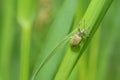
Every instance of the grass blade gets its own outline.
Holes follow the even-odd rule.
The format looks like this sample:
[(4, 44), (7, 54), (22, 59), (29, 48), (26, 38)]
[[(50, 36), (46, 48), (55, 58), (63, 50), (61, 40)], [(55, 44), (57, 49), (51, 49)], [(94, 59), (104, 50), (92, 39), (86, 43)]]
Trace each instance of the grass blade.
[(32, 26), (33, 22), (32, 17), (33, 19), (33, 12), (32, 12), (34, 7), (34, 3), (37, 1), (31, 0), (18, 0), (17, 17), (18, 22), (21, 27), (22, 32), (21, 35), (21, 57), (20, 64), (21, 62), (20, 66), (21, 64), (20, 71), (20, 80), (28, 80), (29, 78), (29, 62), (30, 58), (29, 60), (30, 54), (30, 47), (31, 33)]
[(14, 0), (5, 0), (1, 1), (3, 2), (2, 6), (3, 4), (2, 11), (4, 11), (0, 14), (2, 14), (2, 24), (1, 22), (2, 26), (2, 30), (1, 35), (2, 33), (1, 38), (1, 42), (0, 49), (1, 47), (0, 52), (0, 69), (1, 79), (4, 80), (9, 80), (10, 78), (10, 68), (11, 54), (12, 47), (13, 35), (14, 28), (13, 24), (14, 20)]
[[(39, 60), (39, 64), (41, 64), (41, 63), (47, 55), (50, 55), (48, 54), (52, 52), (51, 51), (56, 47), (56, 43), (57, 45), (69, 32), (70, 28), (73, 18), (75, 12), (76, 4), (76, 0), (72, 1), (74, 0), (65, 0), (65, 1), (55, 20), (52, 25), (49, 31), (44, 45), (43, 46), (44, 49), (41, 49), (44, 51), (41, 51), (41, 54)], [(45, 65), (38, 74), (36, 78), (34, 79), (38, 80), (37, 79), (45, 80), (52, 79), (55, 73), (64, 53), (61, 53), (64, 51), (65, 47), (64, 45), (63, 47), (62, 47), (56, 51), (56, 53), (52, 59), (51, 58), (47, 64), (45, 64)], [(64, 19), (65, 17), (67, 20), (67, 21)], [(47, 70), (48, 72), (45, 71)], [(53, 62), (54, 60), (54, 64)], [(52, 68), (51, 66), (52, 64)], [(47, 73), (47, 77), (46, 75)]]
[[(88, 25), (86, 26), (85, 26), (87, 30), (90, 34), (89, 33), (89, 38), (87, 39), (85, 40), (87, 41), (81, 42), (81, 46), (79, 50), (78, 48), (78, 51), (74, 52), (76, 51), (71, 50), (70, 46), (71, 47), (70, 45), (69, 50), (68, 52), (67, 50), (67, 52), (58, 71), (55, 77), (55, 80), (66, 80), (69, 76), (71, 73), (71, 72), (73, 69), (78, 60), (86, 48), (87, 48), (88, 44), (92, 38), (95, 32), (104, 16), (106, 12), (110, 6), (113, 0), (100, 0), (102, 1), (96, 0), (92, 0), (83, 18), (83, 21), (80, 26), (82, 28), (84, 28), (84, 21), (85, 19), (85, 25)], [(93, 5), (95, 6), (97, 7), (93, 7)], [(94, 15), (93, 13), (94, 11)], [(69, 63), (70, 62), (72, 63)]]

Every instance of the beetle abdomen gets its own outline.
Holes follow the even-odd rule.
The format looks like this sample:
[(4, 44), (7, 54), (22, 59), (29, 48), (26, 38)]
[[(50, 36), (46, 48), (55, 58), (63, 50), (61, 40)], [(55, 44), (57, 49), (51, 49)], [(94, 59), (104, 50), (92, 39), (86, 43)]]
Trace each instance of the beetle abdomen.
[(70, 41), (71, 46), (75, 46), (79, 45), (79, 44), (81, 41), (82, 37), (77, 35), (77, 34), (74, 36), (73, 37)]

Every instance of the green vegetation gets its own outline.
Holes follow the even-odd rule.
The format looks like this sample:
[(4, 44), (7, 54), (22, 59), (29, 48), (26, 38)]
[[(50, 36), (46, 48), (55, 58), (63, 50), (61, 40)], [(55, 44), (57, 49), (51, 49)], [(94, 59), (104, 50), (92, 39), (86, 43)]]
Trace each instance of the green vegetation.
[[(120, 25), (119, 21), (120, 17), (120, 12), (119, 8), (120, 2), (119, 0), (1, 0), (0, 3), (0, 61), (0, 80), (58, 80), (119, 80), (120, 78), (120, 41), (119, 43), (120, 37), (119, 38), (120, 30)], [(70, 45), (70, 41), (73, 36), (77, 33), (79, 28), (82, 32), (83, 28), (86, 32), (82, 37), (81, 43), (74, 47)]]

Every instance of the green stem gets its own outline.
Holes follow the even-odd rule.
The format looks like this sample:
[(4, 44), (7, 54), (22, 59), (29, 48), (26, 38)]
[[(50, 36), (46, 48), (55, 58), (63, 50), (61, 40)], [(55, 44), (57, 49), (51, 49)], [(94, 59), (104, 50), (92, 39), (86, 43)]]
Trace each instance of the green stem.
[[(67, 80), (73, 69), (76, 64), (84, 51), (85, 51), (89, 43), (97, 29), (99, 25), (106, 13), (106, 12), (110, 6), (113, 0), (92, 0), (85, 14), (81, 23), (80, 27), (82, 28), (86, 27), (85, 28), (88, 33), (89, 33), (89, 37), (82, 42), (81, 42), (80, 46), (81, 45), (79, 50), (77, 51), (73, 51), (71, 48), (71, 46), (69, 46), (69, 49), (66, 54), (62, 62), (62, 64), (61, 64), (59, 69), (55, 77), (55, 80)], [(85, 20), (85, 24), (84, 21), (84, 19)], [(84, 25), (84, 24), (87, 25), (85, 26)]]
[(34, 7), (34, 2), (35, 4), (36, 0), (18, 0), (17, 3), (18, 1), (17, 8), (17, 18), (18, 22), (20, 25), (22, 29), (22, 33), (21, 36), (22, 34), (21, 39), (21, 55), (20, 64), (21, 62), (20, 69), (20, 80), (29, 80), (29, 64), (30, 50), (30, 42), (31, 36), (30, 38), (31, 34), (31, 28), (32, 28), (31, 24), (33, 24), (33, 17), (34, 19), (33, 14), (34, 16), (33, 12), (34, 12), (33, 10), (35, 6)]
[(2, 24), (1, 28), (2, 26), (1, 30), (2, 28), (1, 32), (2, 31), (1, 40), (0, 49), (1, 47), (0, 56), (0, 75), (1, 73), (0, 77), (1, 75), (1, 80), (9, 80), (10, 78), (10, 66), (11, 54), (12, 46), (13, 42), (12, 44), (13, 38), (13, 34), (14, 28), (13, 24), (14, 20), (14, 1), (12, 0), (3, 0), (2, 3), (3, 1), (2, 8), (3, 13), (2, 11), (2, 16), (1, 20), (2, 18), (2, 23), (0, 24)]
[(22, 26), (22, 32), (21, 45), (21, 68), (20, 72), (21, 70), (20, 76), (20, 80), (30, 80), (28, 79), (29, 75), (29, 57), (30, 53), (29, 55), (30, 51), (30, 40), (31, 28), (30, 24), (24, 24), (26, 25)]

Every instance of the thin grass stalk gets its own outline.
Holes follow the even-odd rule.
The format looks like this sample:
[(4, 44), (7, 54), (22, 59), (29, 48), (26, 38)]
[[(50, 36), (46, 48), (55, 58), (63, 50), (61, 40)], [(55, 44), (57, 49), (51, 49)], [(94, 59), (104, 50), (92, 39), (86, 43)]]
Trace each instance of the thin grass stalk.
[(2, 6), (3, 4), (2, 10), (3, 10), (2, 14), (3, 12), (2, 16), (3, 14), (2, 19), (3, 19), (2, 22), (2, 32), (1, 39), (1, 43), (0, 47), (1, 45), (0, 49), (1, 47), (0, 52), (0, 69), (1, 79), (4, 80), (9, 80), (10, 78), (10, 65), (11, 61), (10, 63), (11, 59), (11, 54), (12, 46), (13, 38), (14, 24), (13, 26), (14, 18), (14, 0), (5, 0), (1, 1), (3, 2)]
[(21, 60), (20, 58), (21, 62), (20, 60), (21, 64), (20, 75), (20, 80), (29, 80), (29, 64), (30, 50), (30, 42), (31, 36), (30, 38), (31, 34), (31, 25), (29, 24), (27, 24), (23, 26), (22, 31), (21, 44)]
[(33, 8), (34, 2), (36, 2), (36, 0), (33, 2), (33, 0), (18, 0), (18, 4), (16, 5), (18, 5), (17, 10), (17, 19), (19, 24), (21, 28), (21, 51), (20, 56), (21, 54), (20, 59), (20, 80), (29, 80), (29, 74), (30, 70), (29, 72), (30, 67), (29, 62), (30, 58), (29, 60), (30, 54), (30, 46), (31, 34), (32, 22), (33, 24), (32, 20), (33, 22), (32, 18), (33, 20), (32, 16), (33, 18), (32, 14)]

